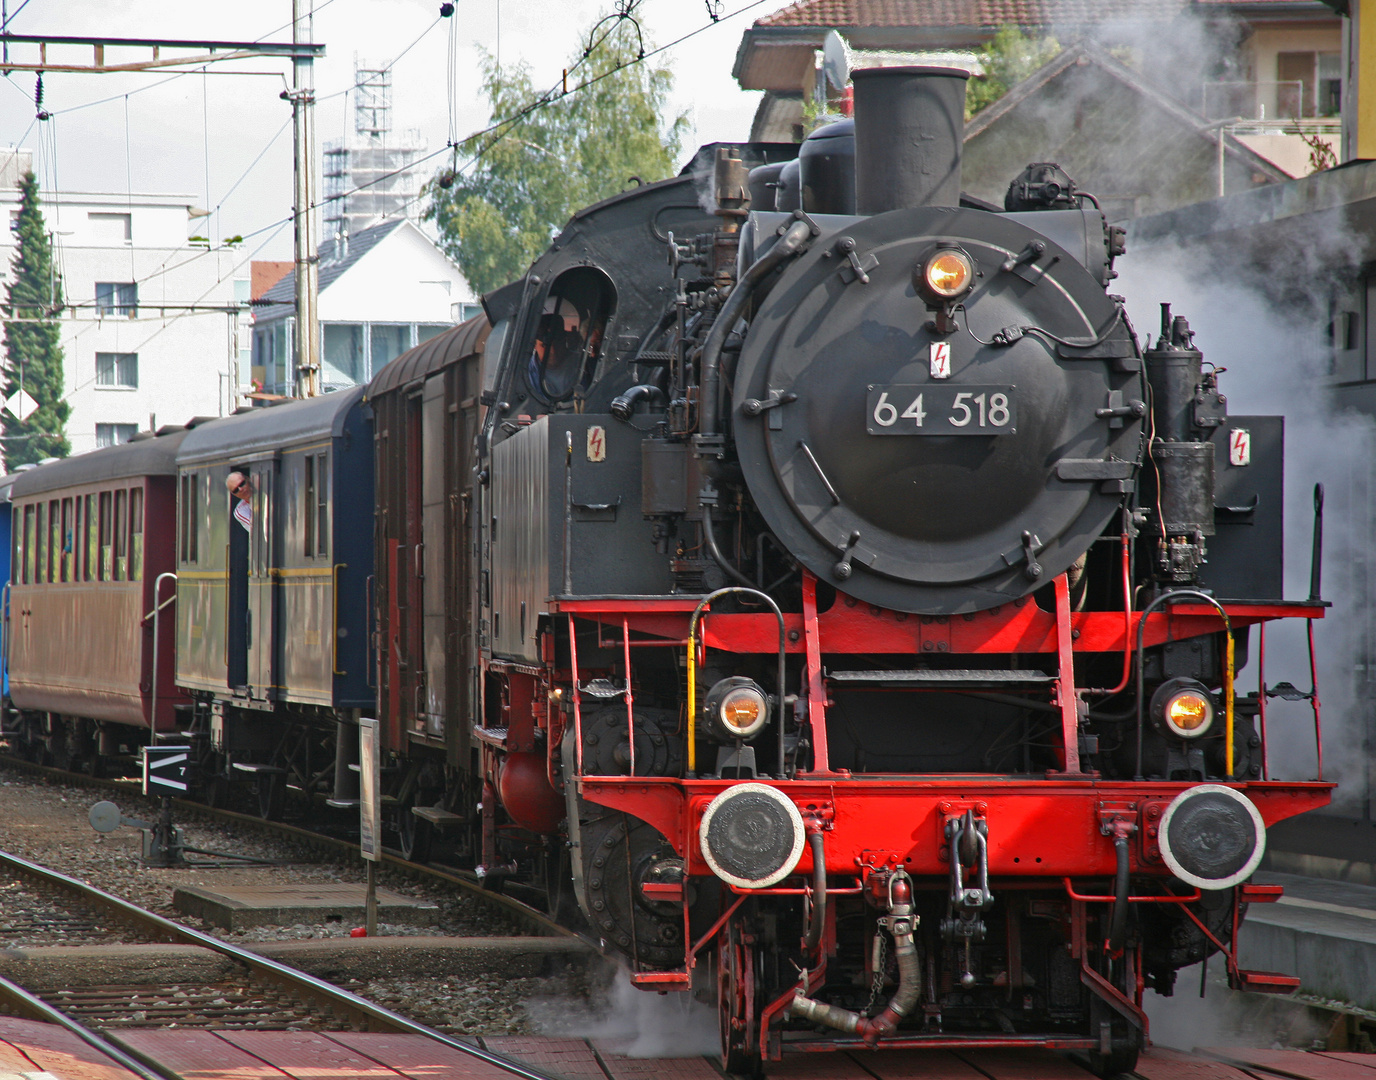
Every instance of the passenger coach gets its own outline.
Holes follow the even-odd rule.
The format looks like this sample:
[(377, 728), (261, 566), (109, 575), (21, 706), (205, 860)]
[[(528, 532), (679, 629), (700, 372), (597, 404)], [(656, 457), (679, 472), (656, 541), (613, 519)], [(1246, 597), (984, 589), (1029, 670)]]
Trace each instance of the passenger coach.
[[(191, 433), (176, 457), (180, 511), (177, 527), (177, 683), (196, 697), (197, 728), (211, 735), (210, 776), (225, 780), (249, 774), (257, 780), (260, 812), (277, 814), (287, 786), (350, 800), (357, 781), (343, 763), (336, 791), (335, 726), (372, 709), (375, 691), (369, 633), (373, 561), (373, 472), (371, 414), (359, 389), (247, 411)], [(237, 470), (251, 481), (251, 530), (236, 521), (226, 478)], [(264, 712), (277, 714), (273, 723), (261, 723)]]
[[(176, 709), (189, 701), (174, 682), (172, 618), (154, 618), (161, 574), (174, 570), (175, 454), (190, 431), (180, 427), (141, 434), (122, 446), (47, 464), (18, 474), (10, 487), (13, 541), (7, 644), (10, 699), (18, 714), (9, 731), (29, 754), (59, 763), (134, 755), (149, 729), (174, 730)], [(172, 597), (171, 582), (161, 581), (161, 599)]]

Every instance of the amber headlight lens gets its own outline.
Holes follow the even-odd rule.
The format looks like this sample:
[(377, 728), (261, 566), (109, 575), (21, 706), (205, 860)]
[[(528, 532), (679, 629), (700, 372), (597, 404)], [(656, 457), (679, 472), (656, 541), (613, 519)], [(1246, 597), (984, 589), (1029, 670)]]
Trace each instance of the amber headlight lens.
[(968, 290), (973, 280), (974, 272), (970, 259), (963, 252), (956, 250), (942, 250), (927, 261), (924, 271), (924, 277), (927, 287), (937, 296), (947, 299), (958, 297)]
[(1169, 700), (1165, 709), (1165, 719), (1168, 725), (1175, 733), (1188, 738), (1203, 734), (1211, 724), (1213, 713), (1212, 704), (1198, 693), (1186, 691)]
[(721, 702), (719, 715), (725, 728), (739, 737), (746, 738), (756, 733), (764, 724), (767, 718), (767, 704), (759, 690), (752, 687), (742, 687), (728, 693)]
[(746, 677), (735, 676), (722, 679), (711, 688), (704, 701), (703, 716), (710, 734), (719, 741), (729, 743), (739, 739), (750, 739), (761, 731), (769, 721), (770, 711), (769, 698), (759, 684)]
[(1152, 713), (1158, 726), (1164, 733), (1183, 739), (1196, 739), (1211, 732), (1216, 712), (1214, 700), (1207, 688), (1195, 679), (1177, 678), (1169, 680), (1158, 688), (1152, 699)]

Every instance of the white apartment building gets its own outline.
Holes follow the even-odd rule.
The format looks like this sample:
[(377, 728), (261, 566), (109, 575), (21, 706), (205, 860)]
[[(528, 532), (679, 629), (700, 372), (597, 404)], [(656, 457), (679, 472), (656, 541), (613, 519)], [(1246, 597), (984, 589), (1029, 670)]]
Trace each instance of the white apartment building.
[[(236, 379), (246, 391), (249, 377), (249, 252), (232, 247), (215, 248), (194, 236), (205, 217), (190, 195), (41, 192), (41, 209), (53, 242), (55, 267), (62, 278), (66, 307), (61, 319), (67, 398), (72, 410), (66, 428), (73, 455), (126, 440), (139, 429), (183, 423), (194, 416), (219, 416), (232, 411), (237, 404)], [(18, 178), (31, 167), (30, 151), (0, 147), (0, 212), (12, 226), (19, 208)], [(0, 289), (12, 271), (15, 239), (10, 228), (0, 232)]]

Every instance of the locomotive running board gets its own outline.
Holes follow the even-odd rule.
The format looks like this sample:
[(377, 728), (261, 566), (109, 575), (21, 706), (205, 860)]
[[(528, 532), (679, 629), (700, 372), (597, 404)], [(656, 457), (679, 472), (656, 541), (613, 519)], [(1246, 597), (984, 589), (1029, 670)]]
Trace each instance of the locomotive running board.
[(1032, 1048), (1094, 1050), (1099, 1049), (1099, 1040), (1081, 1036), (978, 1034), (944, 1033), (928, 1035), (886, 1036), (875, 1047), (858, 1038), (808, 1038), (797, 1040), (783, 1039), (779, 1046), (783, 1053), (833, 1052), (839, 1049), (905, 1049), (928, 1048), (968, 1049), (985, 1048)]
[(671, 972), (647, 972), (631, 973), (630, 978), (632, 985), (642, 989), (665, 991), (676, 990), (691, 990), (692, 978), (690, 973), (678, 971)]
[(884, 670), (828, 671), (825, 678), (834, 683), (897, 684), (934, 684), (956, 688), (978, 687), (985, 684), (998, 684), (1002, 686), (1047, 686), (1055, 682), (1057, 677), (1040, 672), (998, 669), (986, 670), (956, 669), (918, 669), (914, 670)]

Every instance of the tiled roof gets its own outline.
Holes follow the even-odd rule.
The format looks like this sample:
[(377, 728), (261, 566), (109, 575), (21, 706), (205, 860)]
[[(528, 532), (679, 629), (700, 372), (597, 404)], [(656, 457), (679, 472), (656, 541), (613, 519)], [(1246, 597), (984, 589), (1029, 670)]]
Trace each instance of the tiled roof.
[[(318, 250), (318, 287), (322, 292), (357, 262), (380, 241), (396, 229), (404, 219), (396, 218), (356, 232), (348, 237), (347, 246), (340, 252), (338, 238), (333, 238), (320, 244)], [(288, 272), (260, 298), (265, 305), (294, 304), (295, 284), (295, 272)]]
[(1013, 22), (1025, 26), (1073, 23), (1094, 23), (1123, 18), (1159, 20), (1170, 20), (1188, 5), (1188, 0), (801, 0), (756, 21), (758, 27), (906, 27), (995, 26)]

